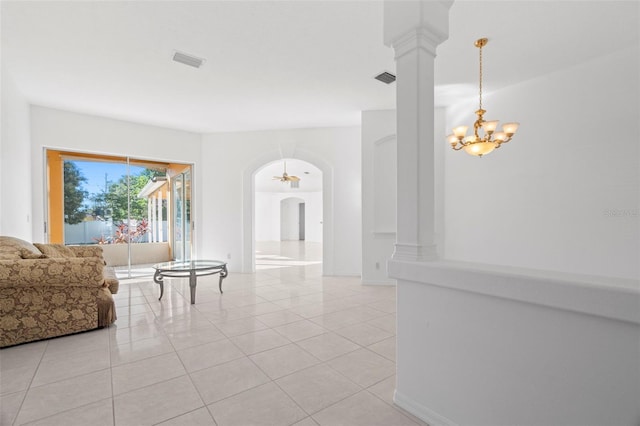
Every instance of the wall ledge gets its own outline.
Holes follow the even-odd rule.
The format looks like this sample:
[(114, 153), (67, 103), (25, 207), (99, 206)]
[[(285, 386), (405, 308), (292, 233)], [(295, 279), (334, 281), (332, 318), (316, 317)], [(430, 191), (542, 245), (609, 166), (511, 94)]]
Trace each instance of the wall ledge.
[(398, 280), (398, 286), (403, 281), (431, 285), (529, 303), (622, 321), (640, 324), (640, 280), (585, 275), (512, 267), (443, 260), (424, 262), (404, 261), (391, 259), (388, 264), (389, 277)]
[(394, 404), (411, 414), (426, 422), (430, 426), (458, 426), (455, 422), (437, 413), (412, 399), (400, 393), (396, 390), (394, 393)]

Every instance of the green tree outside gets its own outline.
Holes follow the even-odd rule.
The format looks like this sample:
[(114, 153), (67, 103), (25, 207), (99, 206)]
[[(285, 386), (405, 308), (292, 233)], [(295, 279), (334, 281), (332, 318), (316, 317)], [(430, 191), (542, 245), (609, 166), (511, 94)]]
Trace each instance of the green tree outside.
[(114, 183), (110, 184), (108, 188), (108, 192), (103, 196), (106, 203), (112, 210), (112, 216), (114, 223), (127, 221), (128, 194), (130, 194), (130, 218), (139, 220), (147, 217), (147, 200), (142, 198), (138, 198), (137, 195), (142, 189), (153, 177), (164, 175), (164, 172), (158, 171), (151, 169), (144, 169), (138, 175), (124, 176)]
[(64, 161), (64, 221), (69, 224), (76, 224), (82, 222), (86, 216), (86, 211), (82, 208), (84, 200), (88, 195), (87, 191), (81, 189), (81, 185), (88, 180), (80, 173), (80, 169), (71, 161)]

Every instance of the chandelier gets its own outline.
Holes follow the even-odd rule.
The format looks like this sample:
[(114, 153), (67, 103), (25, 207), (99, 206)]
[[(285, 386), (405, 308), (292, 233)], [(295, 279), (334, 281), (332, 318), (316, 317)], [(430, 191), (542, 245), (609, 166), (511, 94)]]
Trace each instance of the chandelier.
[[(486, 111), (482, 107), (482, 82), (483, 74), (482, 49), (488, 42), (488, 38), (481, 38), (474, 43), (479, 49), (479, 108), (475, 113), (478, 117), (473, 126), (473, 134), (467, 137), (466, 133), (469, 126), (458, 126), (453, 129), (453, 134), (447, 135), (447, 140), (453, 149), (457, 151), (462, 149), (469, 154), (481, 157), (500, 147), (502, 144), (510, 141), (518, 128), (519, 124), (514, 122), (504, 124), (501, 132), (495, 132), (498, 125), (498, 120), (485, 121), (483, 117)], [(484, 133), (482, 137), (478, 134), (481, 128)]]

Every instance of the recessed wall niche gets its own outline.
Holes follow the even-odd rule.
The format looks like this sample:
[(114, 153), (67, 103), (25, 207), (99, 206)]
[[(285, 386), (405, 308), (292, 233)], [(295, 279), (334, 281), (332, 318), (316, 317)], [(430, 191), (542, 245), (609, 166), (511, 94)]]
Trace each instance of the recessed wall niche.
[(390, 135), (375, 142), (374, 145), (374, 211), (374, 234), (379, 237), (390, 236), (394, 236), (396, 231), (397, 175), (397, 139), (395, 135)]

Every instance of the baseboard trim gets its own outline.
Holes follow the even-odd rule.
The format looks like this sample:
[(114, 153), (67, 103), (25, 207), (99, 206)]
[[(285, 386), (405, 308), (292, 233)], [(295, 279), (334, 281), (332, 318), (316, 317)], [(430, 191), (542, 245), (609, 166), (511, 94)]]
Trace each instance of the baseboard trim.
[(425, 422), (430, 426), (458, 426), (455, 422), (437, 413), (417, 402), (401, 394), (396, 390), (394, 393), (394, 403), (401, 408), (409, 413)]

